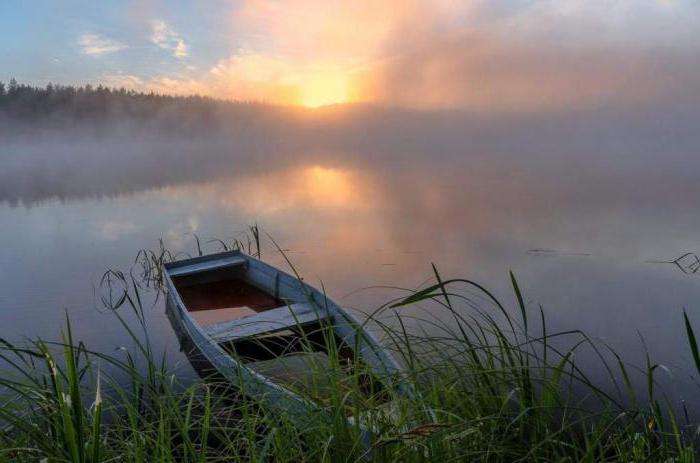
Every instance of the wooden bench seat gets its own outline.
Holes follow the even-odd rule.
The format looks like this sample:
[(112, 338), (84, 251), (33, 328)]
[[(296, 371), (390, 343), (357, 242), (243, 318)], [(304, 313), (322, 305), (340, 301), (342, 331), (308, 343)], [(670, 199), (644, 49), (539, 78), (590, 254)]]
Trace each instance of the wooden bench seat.
[(238, 319), (217, 323), (204, 327), (204, 331), (218, 343), (228, 342), (256, 336), (262, 334), (273, 333), (287, 329), (319, 322), (328, 318), (328, 314), (325, 310), (319, 309), (307, 303), (297, 303), (264, 311)]

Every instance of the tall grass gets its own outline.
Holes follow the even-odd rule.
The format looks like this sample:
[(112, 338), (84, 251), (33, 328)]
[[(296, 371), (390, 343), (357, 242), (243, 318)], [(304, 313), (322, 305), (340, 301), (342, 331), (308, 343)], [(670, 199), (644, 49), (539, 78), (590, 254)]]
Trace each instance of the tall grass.
[[(387, 345), (406, 367), (403, 378), (417, 393), (410, 399), (392, 401), (394, 410), (387, 411), (387, 397), (367, 390), (363, 370), (349, 376), (338, 374), (344, 360), (336, 349), (329, 349), (330, 366), (311, 366), (324, 381), (323, 410), (317, 421), (305, 424), (246, 394), (245, 385), (222, 382), (213, 376), (191, 384), (180, 384), (176, 375), (165, 367), (164, 354), (153, 350), (148, 333), (144, 291), (159, 291), (161, 264), (177, 257), (161, 243), (158, 250), (138, 253), (136, 272), (107, 272), (102, 281), (102, 300), (133, 341), (134, 349), (111, 355), (92, 351), (74, 338), (68, 318), (59, 344), (38, 340), (18, 346), (1, 340), (0, 461), (94, 462), (105, 461), (167, 462), (370, 461), (599, 462), (696, 461), (694, 424), (678, 418), (671, 402), (656, 385), (655, 374), (659, 367), (648, 357), (646, 365), (636, 368), (580, 331), (550, 332), (541, 306), (533, 314), (514, 275), (510, 276), (516, 307), (507, 307), (482, 285), (467, 279), (444, 278), (434, 266), (434, 283), (391, 300), (370, 314), (366, 323), (382, 333)], [(584, 349), (594, 352), (612, 388), (596, 383), (576, 362), (577, 353)], [(255, 252), (259, 239), (256, 227), (253, 241), (218, 242), (221, 247)], [(689, 348), (700, 372), (700, 356), (692, 324), (684, 315)], [(641, 398), (632, 372), (642, 373), (647, 388)], [(359, 431), (360, 424), (370, 431), (369, 437)]]

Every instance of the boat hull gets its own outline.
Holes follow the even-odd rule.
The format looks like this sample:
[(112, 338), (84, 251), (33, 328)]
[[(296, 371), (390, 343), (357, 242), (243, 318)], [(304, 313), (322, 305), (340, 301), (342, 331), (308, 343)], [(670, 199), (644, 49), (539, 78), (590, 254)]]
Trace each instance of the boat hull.
[(401, 368), (395, 360), (363, 326), (354, 316), (343, 309), (324, 294), (299, 279), (261, 261), (237, 251), (233, 251), (166, 264), (164, 268), (164, 283), (167, 290), (167, 300), (166, 311), (182, 346), (189, 350), (190, 360), (195, 359), (193, 366), (198, 372), (214, 369), (221, 378), (248, 396), (257, 400), (265, 407), (289, 414), (298, 421), (318, 422), (321, 415), (330, 418), (328, 411), (312, 401), (280, 385), (251, 368), (222, 347), (196, 320), (188, 310), (175, 285), (172, 275), (185, 273), (192, 269), (204, 268), (208, 271), (229, 265), (237, 259), (244, 259), (246, 282), (288, 304), (303, 303), (312, 304), (321, 312), (326, 313), (336, 335), (344, 344), (352, 347), (361, 361), (384, 383), (390, 383), (400, 395), (411, 395), (412, 391), (401, 379)]

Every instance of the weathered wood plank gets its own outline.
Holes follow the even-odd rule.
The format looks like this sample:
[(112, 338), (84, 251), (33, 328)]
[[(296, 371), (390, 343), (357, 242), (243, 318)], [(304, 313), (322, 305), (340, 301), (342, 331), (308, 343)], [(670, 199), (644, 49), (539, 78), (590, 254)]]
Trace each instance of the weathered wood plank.
[(188, 275), (214, 269), (234, 267), (247, 265), (247, 261), (245, 258), (238, 256), (228, 256), (226, 257), (200, 262), (193, 263), (169, 269), (170, 276), (175, 277)]
[(254, 336), (265, 333), (271, 333), (316, 322), (328, 318), (328, 313), (324, 310), (315, 309), (312, 305), (304, 303), (297, 303), (262, 312), (239, 319), (227, 321), (204, 327), (204, 331), (217, 342), (227, 342)]

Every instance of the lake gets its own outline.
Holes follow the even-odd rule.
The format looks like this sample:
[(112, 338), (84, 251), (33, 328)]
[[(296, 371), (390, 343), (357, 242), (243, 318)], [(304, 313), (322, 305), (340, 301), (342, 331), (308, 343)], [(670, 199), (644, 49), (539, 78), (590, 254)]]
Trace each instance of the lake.
[[(512, 309), (517, 311), (508, 272), (515, 272), (533, 315), (542, 304), (552, 330), (580, 329), (607, 343), (633, 363), (643, 364), (642, 334), (654, 359), (669, 368), (660, 375), (672, 394), (697, 406), (694, 372), (683, 325), (682, 310), (700, 327), (700, 275), (685, 273), (676, 265), (665, 263), (687, 252), (700, 252), (700, 216), (698, 212), (700, 157), (693, 147), (700, 146), (692, 115), (613, 114), (593, 111), (584, 115), (509, 120), (427, 115), (333, 119), (319, 127), (311, 122), (269, 134), (253, 129), (245, 137), (142, 134), (135, 136), (50, 132), (36, 138), (25, 135), (5, 138), (0, 148), (0, 337), (16, 341), (26, 337), (58, 338), (68, 312), (76, 335), (95, 350), (110, 351), (128, 342), (112, 315), (100, 310), (96, 287), (105, 269), (129, 269), (139, 249), (157, 247), (159, 237), (174, 251), (196, 253), (195, 233), (208, 253), (219, 249), (214, 239), (244, 238), (248, 225), (257, 224), (278, 243), (308, 282), (323, 287), (340, 304), (363, 311), (370, 310), (395, 293), (375, 286), (420, 287), (432, 279), (431, 262), (447, 277), (466, 277), (484, 284)], [(160, 302), (148, 313), (156, 345), (168, 348), (173, 366), (187, 370)], [(265, 236), (261, 255), (267, 262), (284, 267), (284, 259)]]

